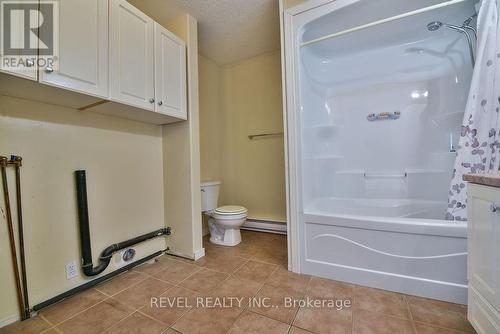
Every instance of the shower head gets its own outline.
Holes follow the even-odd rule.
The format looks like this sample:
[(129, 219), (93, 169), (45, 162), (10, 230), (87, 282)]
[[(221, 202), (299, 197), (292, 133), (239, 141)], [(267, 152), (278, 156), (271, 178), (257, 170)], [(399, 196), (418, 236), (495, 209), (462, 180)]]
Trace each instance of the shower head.
[(463, 34), (466, 36), (469, 48), (470, 57), (471, 57), (472, 66), (474, 66), (475, 58), (473, 48), (473, 42), (470, 34), (468, 30), (474, 31), (473, 32), (476, 37), (476, 29), (469, 25), (470, 21), (466, 19), (462, 27), (450, 24), (443, 23), (439, 21), (434, 21), (427, 24), (427, 29), (432, 32), (439, 30), (443, 26), (447, 28)]
[(434, 21), (427, 24), (427, 29), (432, 32), (437, 30), (444, 26), (445, 27), (449, 29), (463, 33), (464, 33), (465, 27), (460, 27), (455, 25), (439, 22), (441, 21)]
[(427, 29), (430, 31), (435, 31), (439, 29), (443, 26), (443, 23), (438, 21), (433, 21), (435, 22), (429, 22), (431, 23), (427, 24)]

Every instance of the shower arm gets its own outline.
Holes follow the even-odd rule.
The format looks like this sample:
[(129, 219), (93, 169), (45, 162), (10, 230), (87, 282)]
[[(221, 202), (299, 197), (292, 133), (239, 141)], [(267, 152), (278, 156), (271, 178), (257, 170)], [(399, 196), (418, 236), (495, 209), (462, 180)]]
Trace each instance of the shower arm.
[(463, 29), (467, 29), (473, 32), (475, 38), (477, 41), (477, 29), (469, 24), (471, 23), (471, 22), (473, 18), (477, 16), (477, 14), (474, 15), (470, 17), (466, 20), (464, 22), (462, 26)]
[(462, 27), (464, 35), (466, 36), (469, 48), (470, 58), (471, 56), (472, 67), (476, 66), (475, 65), (475, 57), (474, 53), (473, 42), (470, 34), (468, 30), (463, 28)]
[(466, 36), (468, 44), (471, 61), (473, 68), (475, 65), (475, 57), (474, 53), (473, 42), (470, 34), (467, 27), (464, 26), (460, 27), (454, 25), (446, 24), (443, 25), (450, 29), (457, 31), (464, 34)]
[(464, 21), (462, 27), (461, 26), (462, 31), (466, 36), (468, 42), (470, 55), (473, 68), (475, 65), (475, 58), (473, 46), (473, 42), (470, 34), (469, 31), (473, 33), (474, 35), (475, 40), (477, 41), (477, 29), (474, 27), (470, 25), (470, 24), (473, 19), (473, 18), (477, 16), (477, 14), (475, 14)]
[(474, 35), (474, 36), (477, 41), (477, 32), (476, 28), (473, 27), (468, 25), (465, 25), (461, 27), (466, 30), (470, 30)]

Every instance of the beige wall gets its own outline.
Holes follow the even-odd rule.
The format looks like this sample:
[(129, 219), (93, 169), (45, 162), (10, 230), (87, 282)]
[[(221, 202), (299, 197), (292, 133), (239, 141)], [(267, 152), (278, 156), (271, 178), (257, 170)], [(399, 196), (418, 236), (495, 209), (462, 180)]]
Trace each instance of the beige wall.
[[(186, 41), (188, 70), (188, 121), (160, 127), (43, 103), (0, 96), (0, 155), (18, 154), (24, 157), (23, 178), (23, 202), (30, 302), (31, 306), (83, 283), (88, 279), (81, 277), (66, 281), (64, 264), (80, 258), (79, 237), (73, 172), (77, 169), (87, 169), (92, 245), (94, 261), (105, 246), (166, 226), (172, 226), (173, 234), (167, 240), (160, 238), (136, 245), (137, 259), (169, 247), (172, 253), (192, 258), (203, 254), (201, 228), (198, 101), (198, 74), (197, 23), (193, 17), (186, 15), (162, 24)], [(15, 318), (18, 314), (5, 219), (3, 215), (4, 201), (0, 193), (0, 265), (4, 270), (0, 270), (0, 322)], [(116, 270), (117, 255), (105, 273)]]
[(282, 110), (281, 77), (280, 52), (263, 55), (223, 68), (222, 82), (223, 92), (223, 107), (226, 127), (223, 150), (224, 172), (224, 195), (223, 199), (225, 204), (235, 203), (248, 207), (250, 218), (285, 221), (285, 175), (283, 137), (278, 137), (249, 141), (248, 135), (253, 134), (279, 132), (283, 131)]
[[(223, 179), (222, 162), (223, 144), (224, 115), (222, 111), (222, 70), (215, 62), (199, 54), (199, 82), (200, 114), (200, 150), (201, 180), (206, 181)], [(207, 222), (208, 218), (203, 215), (203, 235), (209, 234), (209, 231)], [(221, 189), (218, 202), (222, 203), (223, 193), (223, 189)]]
[(201, 159), (201, 179), (205, 181), (222, 179), (222, 163), (221, 159), (223, 155), (222, 149), (224, 122), (224, 115), (222, 111), (222, 70), (216, 63), (211, 60), (200, 55), (199, 58), (200, 114), (200, 137)]
[(163, 127), (165, 210), (166, 224), (172, 227), (173, 233), (170, 241), (171, 253), (191, 258), (196, 258), (204, 254), (202, 242), (201, 202), (200, 179), (199, 112), (197, 26), (196, 20), (190, 15), (184, 15), (176, 19), (164, 23), (165, 27), (184, 40), (187, 45), (188, 87), (188, 121), (173, 124)]
[[(283, 137), (270, 138), (250, 141), (247, 135), (262, 133), (283, 131), (280, 52), (273, 52), (220, 68), (211, 61), (201, 57), (200, 66), (200, 100), (202, 175), (204, 179), (220, 179), (222, 183), (221, 204), (233, 204), (242, 205), (248, 208), (250, 218), (267, 220), (286, 221), (285, 194), (285, 179)], [(220, 102), (215, 98), (216, 94), (221, 96)]]
[[(31, 306), (81, 284), (87, 280), (81, 276), (70, 280), (65, 278), (65, 263), (75, 260), (79, 263), (80, 255), (79, 236), (73, 171), (84, 168), (87, 172), (88, 196), (93, 257), (96, 264), (100, 251), (110, 244), (164, 227), (164, 219), (162, 173), (162, 136), (160, 127), (57, 106), (0, 96), (0, 155), (18, 154), (23, 157), (22, 177), (23, 203), (28, 280)], [(0, 320), (18, 315), (5, 217), (0, 213)], [(137, 259), (165, 248), (165, 239), (160, 238), (137, 245)], [(4, 211), (4, 199), (0, 194), (0, 208)], [(106, 272), (114, 270), (115, 266), (113, 260)], [(11, 199), (15, 195), (13, 183), (11, 185)], [(13, 171), (9, 170), (9, 178), (13, 180)]]

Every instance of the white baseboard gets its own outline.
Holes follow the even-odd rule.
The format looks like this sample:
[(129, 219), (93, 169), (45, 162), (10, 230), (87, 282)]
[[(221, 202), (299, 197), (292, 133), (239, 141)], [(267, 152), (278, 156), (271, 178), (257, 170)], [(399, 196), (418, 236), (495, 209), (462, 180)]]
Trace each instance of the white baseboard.
[(264, 220), (252, 219), (248, 219), (242, 227), (242, 229), (263, 232), (287, 235), (287, 226), (285, 222), (272, 221)]
[(19, 315), (15, 315), (2, 319), (0, 319), (0, 328), (2, 328), (15, 322), (19, 321), (20, 319)]
[(205, 250), (206, 249), (202, 248), (199, 250), (194, 252), (194, 254), (190, 255), (183, 253), (170, 250), (167, 253), (167, 254), (176, 256), (193, 260), (195, 261), (205, 256)]
[(173, 250), (168, 250), (167, 253), (168, 255), (172, 255), (175, 256), (189, 259), (193, 260), (194, 258), (194, 256), (193, 255), (189, 255), (181, 252), (171, 251)]
[(194, 255), (194, 260), (196, 261), (201, 258), (205, 256), (205, 250), (206, 249), (202, 248), (201, 249), (195, 252)]

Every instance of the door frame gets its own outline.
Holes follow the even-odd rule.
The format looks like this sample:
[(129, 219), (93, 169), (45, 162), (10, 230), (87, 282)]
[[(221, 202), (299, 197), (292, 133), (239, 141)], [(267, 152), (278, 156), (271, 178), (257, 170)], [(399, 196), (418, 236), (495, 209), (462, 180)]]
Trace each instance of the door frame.
[(303, 212), (301, 200), (302, 196), (300, 162), (300, 130), (298, 121), (300, 106), (298, 91), (298, 81), (299, 73), (296, 67), (296, 61), (298, 57), (296, 46), (299, 42), (296, 37), (294, 22), (298, 15), (302, 14), (324, 5), (329, 5), (337, 9), (361, 0), (309, 0), (290, 8), (284, 9), (284, 0), (279, 0), (280, 11), (282, 82), (285, 159), (286, 193), (286, 203), (288, 255), (288, 270), (301, 274), (301, 265), (302, 259), (305, 255), (302, 239), (304, 231), (301, 230), (300, 218)]

